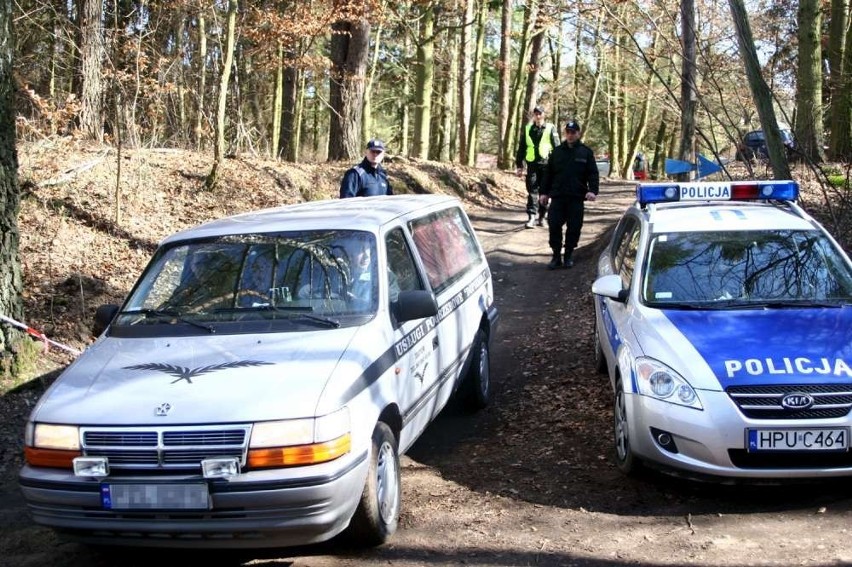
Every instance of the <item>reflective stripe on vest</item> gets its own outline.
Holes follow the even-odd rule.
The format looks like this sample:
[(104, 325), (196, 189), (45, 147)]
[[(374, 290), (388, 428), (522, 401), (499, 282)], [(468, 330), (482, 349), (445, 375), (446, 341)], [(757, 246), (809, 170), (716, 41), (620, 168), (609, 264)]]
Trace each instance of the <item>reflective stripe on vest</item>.
[[(553, 148), (551, 140), (554, 126), (547, 122), (544, 126), (538, 148), (538, 152), (541, 159), (547, 159)], [(530, 134), (533, 123), (527, 123), (525, 130), (526, 144), (527, 148), (525, 158), (527, 162), (535, 162), (535, 148)]]

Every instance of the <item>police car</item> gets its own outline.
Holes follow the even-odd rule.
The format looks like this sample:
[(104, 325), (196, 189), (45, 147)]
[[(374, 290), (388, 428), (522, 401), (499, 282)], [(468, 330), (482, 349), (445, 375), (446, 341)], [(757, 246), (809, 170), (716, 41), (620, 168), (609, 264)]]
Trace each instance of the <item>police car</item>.
[(592, 286), (595, 302), (595, 341), (597, 370), (608, 374), (613, 390), (615, 459), (620, 470), (631, 475), (644, 465), (687, 476), (719, 480), (835, 477), (852, 474), (850, 435), (852, 400), (852, 261), (829, 233), (797, 204), (798, 186), (794, 181), (639, 183), (636, 202), (626, 210), (597, 264), (597, 277)]

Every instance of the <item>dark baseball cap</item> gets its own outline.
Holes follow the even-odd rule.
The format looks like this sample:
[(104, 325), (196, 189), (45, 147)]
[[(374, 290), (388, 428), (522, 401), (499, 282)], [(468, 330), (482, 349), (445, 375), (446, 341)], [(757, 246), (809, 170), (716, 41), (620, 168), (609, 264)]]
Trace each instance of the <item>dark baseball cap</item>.
[(538, 114), (544, 114), (544, 108), (540, 106), (535, 106), (532, 111), (533, 113)]
[(381, 152), (385, 152), (385, 145), (383, 141), (379, 139), (370, 139), (367, 144), (367, 150), (373, 150)]
[(565, 128), (566, 130), (581, 131), (581, 129), (580, 125), (577, 121), (573, 120), (569, 120), (566, 124)]

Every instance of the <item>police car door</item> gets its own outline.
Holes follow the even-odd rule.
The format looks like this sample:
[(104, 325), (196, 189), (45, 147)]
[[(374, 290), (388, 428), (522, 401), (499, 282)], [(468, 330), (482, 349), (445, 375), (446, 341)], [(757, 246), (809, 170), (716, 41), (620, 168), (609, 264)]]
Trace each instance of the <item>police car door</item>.
[[(438, 363), (438, 339), (435, 316), (400, 323), (392, 321), (394, 329), (394, 348), (397, 358), (395, 382), (404, 427), (400, 437), (400, 448), (404, 449), (417, 438), (434, 417), (430, 409), (440, 369)], [(393, 303), (400, 291), (419, 290), (426, 289), (421, 275), (414, 260), (410, 246), (401, 227), (388, 232), (385, 239), (387, 259), (389, 300), (393, 314)]]
[[(610, 260), (610, 272), (620, 276), (622, 281), (622, 289), (629, 289), (633, 284), (633, 278), (635, 271), (641, 232), (641, 223), (635, 217), (625, 217), (624, 221), (618, 228), (616, 240), (613, 244)], [(604, 296), (600, 296), (601, 306), (602, 332), (605, 336), (601, 337), (601, 347), (611, 353), (608, 357), (613, 359), (618, 356), (619, 347), (626, 337), (632, 336), (632, 331), (627, 323), (633, 304), (619, 302)]]

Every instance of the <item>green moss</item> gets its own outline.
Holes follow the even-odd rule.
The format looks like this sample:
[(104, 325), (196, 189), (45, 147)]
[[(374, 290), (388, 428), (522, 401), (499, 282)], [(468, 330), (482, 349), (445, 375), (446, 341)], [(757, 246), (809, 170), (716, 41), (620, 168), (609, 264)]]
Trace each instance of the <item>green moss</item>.
[(24, 336), (12, 346), (11, 352), (0, 358), (0, 394), (3, 394), (20, 386), (32, 379), (39, 372), (38, 363), (42, 348), (42, 344), (26, 336)]
[(831, 186), (840, 188), (846, 186), (848, 181), (847, 177), (841, 174), (828, 174), (827, 179)]

